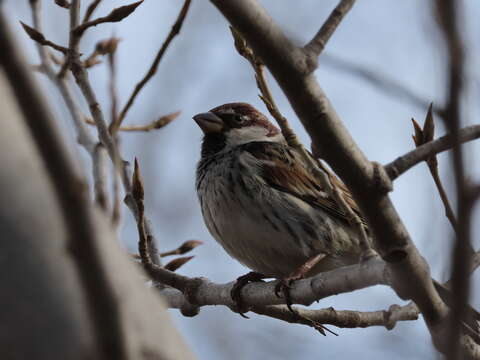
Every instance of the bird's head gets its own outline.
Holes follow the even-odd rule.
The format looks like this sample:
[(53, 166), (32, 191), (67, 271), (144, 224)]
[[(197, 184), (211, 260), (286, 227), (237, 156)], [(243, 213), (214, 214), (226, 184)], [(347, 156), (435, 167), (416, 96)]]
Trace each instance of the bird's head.
[(229, 103), (216, 107), (205, 113), (196, 114), (193, 118), (199, 126), (205, 135), (205, 142), (216, 145), (217, 151), (230, 148), (247, 143), (255, 141), (271, 141), (273, 142), (282, 141), (283, 138), (280, 132), (263, 114), (247, 103)]

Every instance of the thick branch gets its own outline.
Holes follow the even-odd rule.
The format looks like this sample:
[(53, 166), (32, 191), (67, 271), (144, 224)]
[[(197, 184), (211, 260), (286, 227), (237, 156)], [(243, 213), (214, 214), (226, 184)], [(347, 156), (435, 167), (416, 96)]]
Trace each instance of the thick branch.
[(433, 286), (427, 265), (410, 239), (407, 231), (391, 202), (387, 194), (390, 188), (389, 180), (383, 169), (369, 162), (348, 133), (311, 71), (309, 60), (303, 50), (292, 44), (256, 0), (238, 0), (234, 2), (211, 0), (235, 28), (240, 31), (255, 52), (267, 66), (280, 85), (313, 141), (320, 154), (342, 178), (352, 192), (362, 212), (366, 218), (376, 243), (376, 248), (388, 263), (392, 276), (392, 287), (400, 297), (414, 300), (421, 310), (436, 345), (444, 340), (444, 332), (448, 311)]
[(126, 359), (125, 341), (118, 306), (112, 284), (109, 282), (105, 267), (97, 250), (97, 243), (102, 241), (96, 231), (96, 220), (92, 211), (88, 195), (86, 181), (72, 164), (68, 151), (60, 136), (57, 132), (57, 126), (53, 123), (51, 114), (45, 106), (45, 101), (40, 96), (24, 62), (24, 58), (10, 40), (9, 33), (3, 13), (0, 13), (0, 46), (2, 50), (0, 57), (0, 62), (9, 78), (14, 92), (25, 117), (26, 122), (42, 157), (55, 190), (69, 236), (69, 243), (73, 260), (78, 268), (78, 273), (84, 287), (96, 338), (105, 358)]
[[(454, 145), (454, 141), (451, 135), (446, 135), (435, 140), (420, 146), (413, 150), (399, 157), (390, 163), (385, 165), (385, 169), (391, 180), (394, 180), (412, 167), (426, 160), (432, 156), (441, 152), (451, 149)], [(480, 125), (474, 125), (461, 129), (459, 132), (459, 142), (463, 143), (480, 138)]]

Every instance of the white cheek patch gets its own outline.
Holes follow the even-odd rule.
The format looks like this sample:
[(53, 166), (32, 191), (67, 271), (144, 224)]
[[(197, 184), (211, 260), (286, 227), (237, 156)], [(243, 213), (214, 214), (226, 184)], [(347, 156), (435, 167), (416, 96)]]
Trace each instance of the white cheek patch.
[(228, 132), (227, 139), (227, 144), (230, 146), (235, 146), (243, 144), (254, 141), (260, 141), (279, 142), (284, 138), (280, 133), (274, 136), (268, 136), (269, 130), (263, 127), (259, 126), (249, 126), (251, 127), (237, 128), (232, 129)]

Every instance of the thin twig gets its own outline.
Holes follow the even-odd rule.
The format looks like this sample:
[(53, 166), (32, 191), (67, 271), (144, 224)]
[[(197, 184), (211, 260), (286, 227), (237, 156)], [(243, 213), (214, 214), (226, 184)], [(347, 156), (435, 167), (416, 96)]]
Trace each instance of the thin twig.
[[(385, 165), (384, 168), (392, 181), (414, 166), (421, 162), (426, 160), (432, 156), (441, 152), (451, 149), (454, 145), (454, 141), (451, 135), (446, 135), (426, 144), (422, 145), (411, 151), (399, 157), (393, 161)], [(459, 132), (459, 138), (458, 140), (460, 144), (480, 138), (480, 125), (474, 125), (463, 128)]]
[(96, 26), (103, 23), (112, 22), (119, 22), (133, 13), (136, 9), (144, 0), (141, 0), (134, 3), (116, 8), (110, 12), (107, 16), (101, 17), (91, 21), (84, 22), (80, 25), (76, 26), (72, 31), (76, 37), (81, 37), (88, 28)]
[[(180, 115), (181, 111), (178, 111), (162, 116), (160, 118), (148, 124), (144, 125), (125, 125), (120, 127), (119, 131), (130, 132), (149, 132), (153, 130), (161, 129), (162, 128), (170, 123)], [(95, 122), (92, 120), (87, 118), (85, 120), (87, 124), (91, 125), (95, 125)]]
[[(439, 174), (437, 157), (434, 155), (425, 160), (436, 186), (445, 209), (445, 213), (455, 232), (457, 228), (457, 222), (449, 201), (448, 197), (442, 183)], [(435, 124), (433, 116), (433, 105), (430, 103), (427, 113), (423, 128), (412, 118), (412, 122), (414, 127), (415, 133), (412, 137), (416, 146), (417, 147), (427, 143), (433, 140), (435, 129)]]
[(356, 0), (341, 0), (317, 33), (309, 43), (304, 47), (305, 51), (311, 53), (315, 58), (318, 57), (325, 47), (326, 44), (342, 20), (349, 11), (353, 6)]
[(68, 50), (67, 48), (56, 44), (51, 41), (47, 40), (42, 33), (20, 21), (21, 24), (27, 34), (31, 39), (44, 46), (48, 46), (64, 54), (66, 54)]
[[(37, 50), (39, 54), (43, 71), (53, 83), (57, 85), (70, 113), (77, 132), (77, 140), (79, 144), (83, 146), (88, 153), (92, 156), (96, 145), (96, 142), (93, 136), (85, 125), (83, 120), (84, 116), (81, 111), (76, 99), (69, 85), (66, 80), (57, 78), (52, 66), (52, 59), (47, 49), (41, 45), (37, 43)], [(30, 1), (34, 28), (38, 31), (42, 33), (41, 4), (41, 0)]]
[(73, 30), (79, 25), (80, 1), (76, 0), (71, 3), (69, 12), (70, 16), (69, 37), (69, 42), (68, 51), (63, 64), (58, 73), (58, 78), (64, 78), (70, 66), (71, 60), (74, 56), (80, 56), (78, 53), (81, 36), (75, 35)]
[(296, 312), (301, 315), (301, 318), (295, 317), (287, 307), (283, 305), (272, 305), (268, 306), (260, 306), (249, 309), (258, 314), (282, 320), (291, 323), (297, 323), (311, 326), (310, 322), (302, 320), (303, 317), (314, 322), (329, 325), (333, 325), (340, 328), (363, 328), (375, 326), (383, 326), (390, 330), (393, 329), (397, 321), (410, 321), (417, 320), (419, 315), (415, 306), (409, 306), (401, 307), (397, 305), (392, 305), (389, 310), (368, 312), (345, 310), (336, 310), (332, 308), (316, 310), (305, 309), (297, 307), (293, 307)]
[(99, 4), (100, 4), (102, 0), (93, 0), (88, 7), (83, 18), (82, 23), (84, 23), (88, 22)]
[(191, 3), (191, 0), (185, 0), (185, 1), (167, 37), (158, 52), (152, 64), (147, 72), (140, 82), (135, 87), (126, 104), (120, 113), (117, 121), (111, 125), (109, 130), (113, 134), (117, 132), (123, 121), (127, 113), (133, 104), (134, 101), (139, 93), (145, 85), (155, 74), (158, 68), (158, 66), (165, 52), (175, 36), (179, 34), (183, 23)]

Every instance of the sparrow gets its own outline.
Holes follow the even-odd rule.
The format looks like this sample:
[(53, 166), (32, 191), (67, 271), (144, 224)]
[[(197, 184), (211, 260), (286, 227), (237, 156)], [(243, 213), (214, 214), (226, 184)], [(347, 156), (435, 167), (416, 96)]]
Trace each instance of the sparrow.
[[(226, 103), (203, 113), (197, 114), (193, 118), (204, 134), (196, 175), (196, 188), (204, 221), (210, 233), (228, 254), (253, 271), (246, 275), (239, 277), (231, 295), (240, 307), (240, 288), (250, 281), (258, 281), (264, 278), (280, 278), (286, 301), (290, 309), (291, 301), (288, 296), (288, 285), (291, 281), (340, 267), (359, 263), (363, 254), (360, 245), (360, 236), (336, 201), (315, 179), (297, 151), (288, 145), (281, 133), (264, 115), (248, 103)], [(366, 224), (351, 194), (344, 184), (319, 161), (315, 159), (321, 171), (325, 172), (333, 186), (337, 187), (350, 207), (359, 217)], [(450, 293), (439, 282), (433, 281), (441, 297), (449, 304)], [(470, 307), (474, 321), (469, 326), (477, 331), (480, 314)]]
[[(280, 279), (288, 278), (310, 260), (322, 257), (318, 264), (310, 265), (303, 277), (358, 262), (360, 255), (359, 236), (349, 223), (347, 216), (328, 193), (313, 177), (297, 151), (289, 146), (279, 130), (263, 114), (247, 103), (229, 103), (214, 108), (206, 113), (197, 114), (193, 118), (204, 133), (201, 154), (196, 173), (196, 188), (204, 221), (211, 235), (231, 256), (250, 269), (265, 276)], [(353, 210), (359, 213), (358, 208), (344, 184), (323, 166), (320, 167), (338, 187)]]

